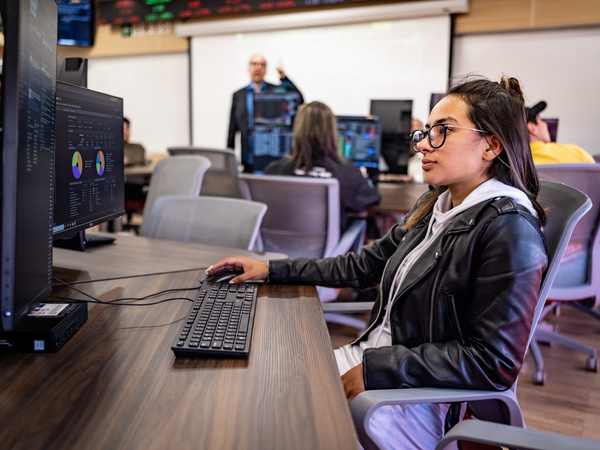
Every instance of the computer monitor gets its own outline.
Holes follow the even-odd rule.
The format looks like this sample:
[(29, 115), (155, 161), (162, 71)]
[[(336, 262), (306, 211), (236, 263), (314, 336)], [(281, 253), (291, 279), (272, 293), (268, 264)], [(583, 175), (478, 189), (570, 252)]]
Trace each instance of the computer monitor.
[(388, 168), (388, 172), (398, 174), (406, 174), (410, 152), (410, 140), (413, 100), (371, 100), (370, 109), (371, 114), (379, 117), (381, 124), (381, 154)]
[(90, 227), (121, 216), (125, 213), (124, 204), (124, 153), (123, 130), (123, 100), (118, 97), (62, 82), (56, 81), (56, 115), (55, 186), (53, 232), (55, 241), (62, 238), (69, 238)]
[(299, 104), (299, 92), (280, 92), (272, 91), (254, 94), (253, 113), (254, 125), (249, 137), (251, 145), (254, 170), (260, 172), (271, 162), (280, 159), (285, 155), (291, 154), (291, 148), (293, 132), (293, 123)]
[(94, 0), (56, 0), (58, 7), (58, 14), (57, 41), (59, 45), (78, 46), (92, 46), (94, 42), (95, 21), (94, 8)]
[[(52, 208), (54, 136), (54, 98), (55, 94), (57, 6), (55, 0), (0, 0), (0, 7), (4, 36), (4, 46), (0, 109), (1, 195), (1, 331), (10, 331), (19, 325), (33, 308), (49, 294), (51, 286), (52, 266)], [(0, 349), (7, 347), (0, 338)]]
[(542, 118), (542, 120), (548, 125), (549, 135), (550, 133), (551, 142), (557, 142), (557, 134), (559, 122), (559, 118)]
[(429, 107), (430, 112), (441, 99), (445, 97), (446, 94), (442, 93), (432, 93), (430, 99), (430, 109)]
[(377, 116), (336, 116), (338, 132), (338, 148), (340, 156), (350, 161), (357, 166), (377, 170), (379, 166), (379, 161), (381, 146), (381, 125)]

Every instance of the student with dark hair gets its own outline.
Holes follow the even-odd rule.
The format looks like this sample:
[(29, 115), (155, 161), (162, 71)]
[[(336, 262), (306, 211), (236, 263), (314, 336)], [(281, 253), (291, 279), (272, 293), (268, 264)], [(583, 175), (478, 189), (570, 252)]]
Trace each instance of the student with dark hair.
[[(403, 222), (394, 226), (384, 237), (365, 247), (359, 253), (318, 260), (304, 258), (261, 262), (241, 257), (225, 258), (206, 270), (209, 274), (232, 268), (245, 271), (231, 281), (266, 280), (270, 283), (319, 285), (333, 287), (366, 288), (380, 283), (380, 292), (373, 308), (369, 327), (359, 339), (334, 351), (348, 400), (365, 390), (395, 388), (438, 387), (495, 390), (506, 390), (514, 384), (522, 366), (547, 256), (540, 228), (545, 222), (545, 213), (537, 201), (539, 183), (529, 148), (523, 95), (517, 79), (504, 78), (498, 83), (478, 78), (463, 81), (449, 89), (446, 96), (434, 107), (424, 129), (412, 132), (413, 149), (422, 153), (425, 182), (433, 186), (418, 202)], [(443, 403), (380, 407), (371, 418), (371, 427), (385, 448), (421, 449), (434, 447), (443, 434), (445, 419), (461, 415), (460, 406)]]
[(379, 203), (381, 199), (381, 195), (368, 179), (362, 175), (360, 169), (340, 156), (338, 149), (338, 134), (336, 118), (331, 109), (323, 103), (316, 101), (301, 106), (295, 119), (292, 142), (292, 155), (271, 163), (265, 168), (264, 173), (274, 175), (292, 175), (338, 179), (340, 189), (340, 223), (342, 231), (346, 228), (347, 213), (360, 213)]

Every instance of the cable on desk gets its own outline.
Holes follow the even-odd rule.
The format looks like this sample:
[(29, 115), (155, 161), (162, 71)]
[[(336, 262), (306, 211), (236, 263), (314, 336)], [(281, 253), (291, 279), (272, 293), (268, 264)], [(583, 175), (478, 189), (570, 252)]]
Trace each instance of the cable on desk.
[(176, 300), (186, 300), (192, 302), (196, 300), (186, 297), (173, 297), (148, 303), (132, 303), (146, 300), (153, 297), (166, 294), (166, 293), (199, 289), (201, 285), (194, 286), (189, 288), (174, 288), (161, 291), (141, 297), (129, 297), (105, 301), (99, 299), (78, 289), (54, 276), (53, 277), (54, 279), (63, 285), (87, 297), (92, 300), (82, 299), (73, 299), (68, 297), (56, 296), (52, 295), (51, 298), (66, 300), (75, 300), (114, 306), (150, 306)]

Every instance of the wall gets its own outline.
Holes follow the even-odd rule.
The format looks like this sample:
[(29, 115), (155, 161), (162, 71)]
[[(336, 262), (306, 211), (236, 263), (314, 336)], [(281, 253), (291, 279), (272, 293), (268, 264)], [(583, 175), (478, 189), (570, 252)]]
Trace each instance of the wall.
[(454, 61), (451, 74), (455, 75), (476, 72), (497, 80), (503, 73), (520, 78), (529, 106), (541, 100), (547, 101), (548, 107), (540, 116), (560, 118), (557, 142), (578, 144), (592, 154), (600, 154), (600, 137), (598, 133), (597, 117), (600, 110), (600, 90), (597, 85), (600, 78), (600, 27), (595, 27), (501, 33), (465, 35), (454, 38)]

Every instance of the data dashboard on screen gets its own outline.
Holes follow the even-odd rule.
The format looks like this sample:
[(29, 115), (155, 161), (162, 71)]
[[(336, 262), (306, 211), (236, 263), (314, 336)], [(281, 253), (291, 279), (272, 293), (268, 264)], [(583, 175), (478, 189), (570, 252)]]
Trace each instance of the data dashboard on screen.
[(55, 237), (68, 237), (78, 231), (124, 214), (123, 99), (114, 96), (58, 81), (56, 93), (56, 108), (55, 193), (53, 231)]

